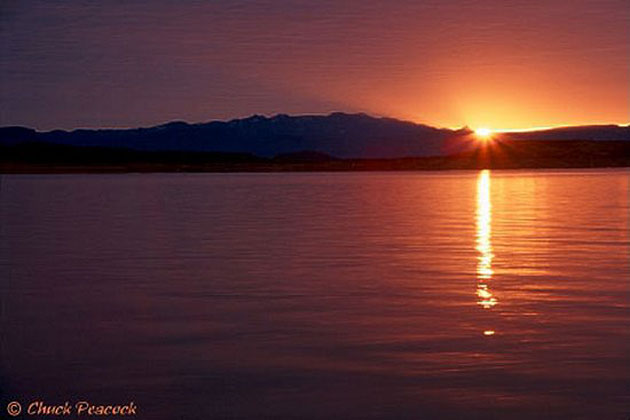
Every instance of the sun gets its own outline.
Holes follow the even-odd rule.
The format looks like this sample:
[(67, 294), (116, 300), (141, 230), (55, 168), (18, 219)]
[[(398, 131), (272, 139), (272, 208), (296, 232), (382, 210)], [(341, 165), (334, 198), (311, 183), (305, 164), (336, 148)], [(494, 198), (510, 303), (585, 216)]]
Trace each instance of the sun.
[(479, 137), (483, 139), (487, 139), (488, 138), (492, 135), (492, 131), (490, 129), (486, 128), (479, 128), (475, 130), (475, 134)]

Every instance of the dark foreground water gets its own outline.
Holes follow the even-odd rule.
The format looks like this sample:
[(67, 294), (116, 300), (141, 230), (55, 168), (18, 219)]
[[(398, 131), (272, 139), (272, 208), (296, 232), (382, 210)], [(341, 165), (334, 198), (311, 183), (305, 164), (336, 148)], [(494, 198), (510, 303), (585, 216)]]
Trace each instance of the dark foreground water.
[(136, 403), (139, 419), (306, 418), (337, 419), (628, 419), (630, 412), (630, 187), (628, 170), (587, 171), (295, 174), (54, 175), (2, 176), (0, 211), (1, 233), (0, 256), (2, 338), (0, 377), (3, 418), (7, 401), (59, 403), (87, 400), (95, 404)]

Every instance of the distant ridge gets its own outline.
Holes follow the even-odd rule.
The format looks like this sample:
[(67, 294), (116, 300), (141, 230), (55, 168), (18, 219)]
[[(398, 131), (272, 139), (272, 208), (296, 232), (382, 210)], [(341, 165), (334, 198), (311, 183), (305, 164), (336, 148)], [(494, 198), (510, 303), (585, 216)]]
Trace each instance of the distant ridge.
[[(475, 147), (474, 134), (468, 127), (457, 130), (438, 128), (392, 118), (374, 117), (364, 114), (349, 114), (337, 112), (327, 115), (308, 115), (292, 116), (281, 114), (271, 117), (256, 115), (240, 119), (192, 124), (180, 121), (175, 121), (152, 127), (127, 129), (79, 129), (70, 131), (58, 130), (40, 132), (24, 127), (0, 127), (0, 145), (5, 146), (28, 143), (39, 143), (71, 146), (121, 148), (142, 151), (214, 152), (249, 154), (266, 158), (282, 155), (291, 155), (309, 150), (308, 159), (319, 159), (323, 156), (347, 159), (385, 159), (409, 157), (443, 156), (467, 151)], [(513, 140), (603, 140), (630, 141), (630, 127), (609, 125), (566, 127), (538, 131), (497, 134), (497, 138)]]
[(595, 141), (608, 140), (630, 140), (630, 126), (623, 126), (608, 124), (610, 125), (597, 125), (579, 126), (559, 127), (533, 131), (504, 133), (504, 135), (514, 140), (591, 140)]

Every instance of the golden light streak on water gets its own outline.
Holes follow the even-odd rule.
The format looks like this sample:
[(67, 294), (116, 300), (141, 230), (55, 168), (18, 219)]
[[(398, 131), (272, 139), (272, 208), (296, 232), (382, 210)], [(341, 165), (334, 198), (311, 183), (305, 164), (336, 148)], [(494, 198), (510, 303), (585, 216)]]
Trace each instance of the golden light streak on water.
[(493, 273), (492, 266), (493, 252), (491, 241), (491, 235), (492, 207), (490, 195), (490, 189), (491, 183), (489, 170), (482, 170), (479, 174), (477, 181), (477, 197), (476, 220), (476, 249), (479, 253), (478, 257), (477, 272), (477, 293), (478, 299), (477, 303), (487, 310), (494, 307), (498, 302), (489, 288), (488, 283), (492, 278)]

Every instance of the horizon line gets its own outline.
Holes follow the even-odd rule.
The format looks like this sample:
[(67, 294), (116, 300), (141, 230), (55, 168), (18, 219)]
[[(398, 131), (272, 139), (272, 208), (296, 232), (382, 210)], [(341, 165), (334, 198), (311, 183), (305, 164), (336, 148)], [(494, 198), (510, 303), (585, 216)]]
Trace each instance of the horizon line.
[(414, 120), (364, 112), (331, 111), (327, 113), (306, 113), (290, 114), (284, 113), (264, 114), (255, 113), (244, 116), (222, 119), (211, 119), (203, 121), (192, 122), (182, 119), (174, 119), (151, 125), (121, 126), (77, 126), (70, 128), (59, 128), (41, 129), (19, 124), (2, 125), (0, 128), (20, 127), (41, 132), (63, 131), (70, 132), (80, 130), (118, 130), (145, 129), (158, 127), (174, 123), (184, 123), (190, 125), (198, 125), (219, 122), (227, 123), (246, 119), (258, 116), (268, 119), (272, 119), (281, 116), (285, 116), (294, 118), (303, 117), (328, 117), (336, 114), (355, 115), (362, 115), (376, 119), (391, 119), (404, 123), (408, 123), (425, 126), (437, 129), (456, 131), (467, 129), (473, 131), (482, 128), (486, 129), (493, 133), (513, 133), (543, 131), (561, 128), (581, 127), (612, 126), (616, 126), (621, 128), (630, 127), (630, 121), (622, 123), (614, 122), (592, 122), (576, 124), (567, 124), (536, 126), (522, 128), (494, 128), (487, 126), (472, 127), (467, 124), (460, 126), (442, 126)]

